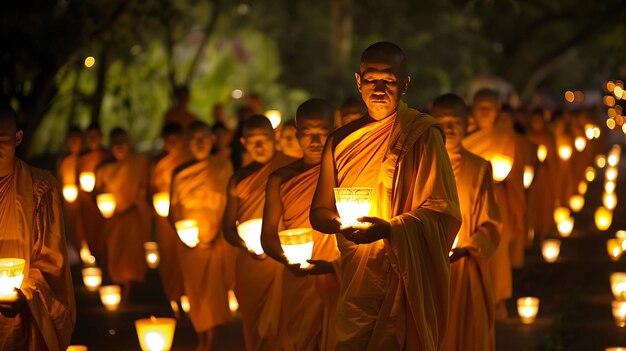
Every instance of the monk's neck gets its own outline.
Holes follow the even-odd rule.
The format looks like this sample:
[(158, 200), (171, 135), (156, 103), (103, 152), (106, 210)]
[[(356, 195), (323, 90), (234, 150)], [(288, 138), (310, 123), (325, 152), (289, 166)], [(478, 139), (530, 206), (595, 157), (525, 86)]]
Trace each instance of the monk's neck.
[(0, 178), (8, 175), (15, 171), (15, 158), (12, 158), (12, 159), (4, 163), (0, 164)]
[(308, 159), (305, 157), (304, 156), (302, 163), (302, 170), (305, 171), (310, 169), (316, 166), (320, 163), (321, 160), (318, 158), (312, 159)]
[(385, 116), (375, 116), (368, 112), (369, 116), (373, 119), (377, 121), (381, 121), (387, 119), (387, 118), (395, 116), (397, 113), (397, 106), (391, 113)]
[(458, 145), (454, 146), (450, 146), (450, 147), (446, 145), (447, 154), (452, 155), (460, 154), (463, 150), (462, 144), (459, 143)]

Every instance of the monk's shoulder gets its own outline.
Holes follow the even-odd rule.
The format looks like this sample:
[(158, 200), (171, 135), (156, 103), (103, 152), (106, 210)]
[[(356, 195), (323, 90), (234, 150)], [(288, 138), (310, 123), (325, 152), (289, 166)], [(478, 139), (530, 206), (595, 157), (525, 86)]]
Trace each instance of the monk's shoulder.
[(263, 166), (255, 162), (254, 162), (250, 164), (243, 167), (234, 172), (232, 178), (236, 185), (237, 184), (257, 171)]
[(464, 150), (463, 159), (465, 166), (463, 170), (467, 174), (465, 175), (472, 178), (474, 183), (477, 187), (483, 182), (486, 175), (490, 175), (492, 171), (491, 168), (491, 163), (483, 158), (467, 150)]
[(60, 187), (59, 183), (57, 179), (50, 171), (31, 166), (27, 166), (30, 168), (33, 182), (33, 189), (36, 195), (40, 195), (44, 193), (53, 192), (59, 191)]
[(351, 134), (366, 125), (373, 121), (368, 115), (363, 117), (349, 123), (343, 126), (332, 132), (329, 136), (327, 142), (332, 142), (332, 149), (334, 150), (337, 145)]
[(172, 181), (179, 175), (187, 169), (194, 165), (198, 163), (196, 160), (193, 160), (186, 162), (176, 167), (172, 173)]
[(271, 173), (269, 180), (271, 182), (278, 182), (278, 184), (281, 184), (296, 176), (302, 172), (302, 163), (303, 163), (302, 159), (299, 159), (282, 167), (278, 169)]
[(103, 172), (115, 165), (117, 161), (115, 159), (111, 158), (112, 159), (108, 159), (98, 164), (95, 169), (95, 172)]

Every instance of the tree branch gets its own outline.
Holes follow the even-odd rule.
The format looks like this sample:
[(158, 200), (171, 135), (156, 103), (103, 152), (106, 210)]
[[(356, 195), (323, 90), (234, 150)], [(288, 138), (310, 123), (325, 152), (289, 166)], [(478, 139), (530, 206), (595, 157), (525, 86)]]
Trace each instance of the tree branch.
[(190, 67), (186, 78), (184, 82), (187, 87), (190, 83), (197, 70), (200, 59), (209, 40), (210, 36), (214, 31), (216, 26), (222, 9), (221, 4), (219, 0), (210, 0), (212, 10), (210, 18), (208, 23), (204, 30), (204, 35), (202, 40), (196, 51)]

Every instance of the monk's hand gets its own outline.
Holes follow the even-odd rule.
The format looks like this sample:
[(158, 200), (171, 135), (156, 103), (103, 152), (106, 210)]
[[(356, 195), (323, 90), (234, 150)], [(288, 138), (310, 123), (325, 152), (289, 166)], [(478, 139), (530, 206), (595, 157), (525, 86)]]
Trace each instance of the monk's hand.
[(7, 301), (0, 301), (0, 313), (6, 317), (11, 318), (15, 317), (19, 313), (21, 312), (23, 308), (26, 303), (26, 298), (22, 291), (18, 289), (15, 289), (17, 296), (15, 300)]
[(323, 260), (316, 260), (310, 259), (306, 261), (310, 264), (307, 268), (302, 268), (303, 271), (310, 275), (317, 275), (330, 274), (335, 273), (333, 265), (329, 261)]
[(450, 262), (451, 263), (455, 262), (464, 257), (469, 256), (469, 251), (467, 248), (463, 247), (456, 247), (451, 250), (451, 254), (449, 258)]
[(369, 244), (382, 239), (389, 238), (390, 234), (390, 223), (382, 218), (365, 216), (365, 217), (358, 218), (359, 222), (364, 223), (364, 226), (356, 226), (344, 228), (340, 232), (349, 240), (357, 244)]

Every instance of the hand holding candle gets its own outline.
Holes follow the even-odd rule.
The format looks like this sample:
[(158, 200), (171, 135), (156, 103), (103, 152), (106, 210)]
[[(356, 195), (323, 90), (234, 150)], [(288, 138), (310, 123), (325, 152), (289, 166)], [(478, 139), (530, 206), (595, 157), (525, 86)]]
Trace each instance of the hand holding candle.
[(363, 222), (358, 220), (361, 217), (368, 216), (371, 208), (372, 188), (334, 188), (336, 207), (340, 217), (342, 225), (342, 228), (353, 227), (364, 227)]

